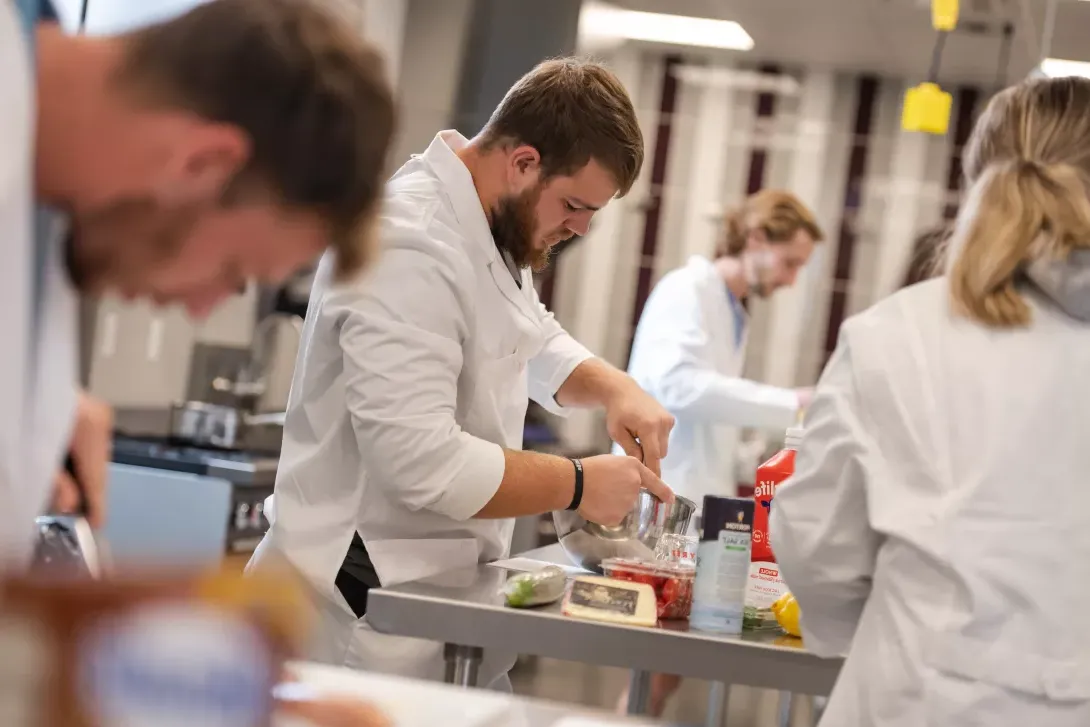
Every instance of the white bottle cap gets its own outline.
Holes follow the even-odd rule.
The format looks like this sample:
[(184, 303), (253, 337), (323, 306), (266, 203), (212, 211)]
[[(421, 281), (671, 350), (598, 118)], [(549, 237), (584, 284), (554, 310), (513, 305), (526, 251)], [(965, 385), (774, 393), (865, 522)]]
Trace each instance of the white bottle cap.
[(786, 430), (785, 439), (785, 449), (798, 449), (802, 442), (804, 433), (804, 428), (796, 426)]

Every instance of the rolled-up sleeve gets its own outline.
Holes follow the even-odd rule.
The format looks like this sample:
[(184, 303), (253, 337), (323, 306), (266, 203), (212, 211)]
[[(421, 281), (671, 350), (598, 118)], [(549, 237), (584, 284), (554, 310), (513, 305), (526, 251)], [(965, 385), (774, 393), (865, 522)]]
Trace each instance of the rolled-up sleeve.
[(541, 324), (545, 334), (545, 342), (540, 352), (530, 360), (528, 367), (529, 397), (552, 414), (567, 415), (568, 411), (557, 402), (555, 396), (562, 385), (580, 364), (593, 357), (592, 353), (568, 334), (541, 302), (537, 301)]
[(471, 310), (460, 291), (458, 263), (414, 249), (394, 248), (387, 251), (364, 284), (338, 294), (326, 304), (338, 308), (342, 323), (339, 335), (346, 376), (346, 403), (369, 482), (373, 482), (410, 510), (427, 509), (460, 521), (470, 519), (496, 494), (505, 472), (504, 452), (499, 445), (464, 433), (455, 420), (457, 384), (463, 363), (462, 347)]
[(808, 649), (819, 656), (834, 657), (846, 654), (870, 591), (881, 536), (869, 525), (867, 492), (869, 481), (882, 480), (880, 470), (883, 466), (865, 408), (857, 390), (847, 338), (842, 331), (841, 341), (822, 377), (806, 419), (804, 440), (798, 454), (796, 474), (777, 490), (770, 521), (770, 540), (786, 583), (801, 607), (803, 632)]

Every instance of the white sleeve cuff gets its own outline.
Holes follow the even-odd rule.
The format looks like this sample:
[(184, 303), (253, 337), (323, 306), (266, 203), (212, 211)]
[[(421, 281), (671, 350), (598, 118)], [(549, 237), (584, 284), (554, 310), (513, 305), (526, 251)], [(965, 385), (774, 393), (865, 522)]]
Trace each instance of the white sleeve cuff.
[(463, 432), (458, 434), (462, 441), (462, 447), (459, 458), (460, 462), (449, 464), (458, 468), (459, 472), (440, 497), (429, 509), (458, 521), (466, 521), (472, 518), (490, 502), (500, 487), (505, 471), (505, 455), (500, 445), (477, 438)]
[(570, 410), (560, 405), (555, 396), (559, 389), (579, 365), (595, 357), (589, 350), (569, 336), (565, 335), (553, 339), (542, 352), (530, 362), (529, 390), (530, 398), (554, 415), (567, 416)]

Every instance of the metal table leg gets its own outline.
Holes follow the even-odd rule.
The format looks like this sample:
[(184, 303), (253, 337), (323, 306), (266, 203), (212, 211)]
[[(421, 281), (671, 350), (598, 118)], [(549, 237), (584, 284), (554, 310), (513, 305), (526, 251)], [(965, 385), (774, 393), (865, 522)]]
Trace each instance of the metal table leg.
[(705, 727), (727, 727), (730, 690), (730, 685), (720, 682), (713, 682), (710, 686)]
[(466, 688), (471, 688), (477, 686), (478, 673), (483, 656), (483, 650), (479, 647), (474, 647), (451, 644), (446, 644), (444, 650), (444, 656), (446, 664), (445, 675), (445, 682)]
[(782, 690), (779, 694), (779, 703), (777, 723), (777, 727), (790, 727), (791, 723), (793, 702), (793, 694)]
[(651, 686), (651, 673), (644, 671), (632, 671), (630, 679), (627, 714), (632, 715), (648, 715), (650, 708)]

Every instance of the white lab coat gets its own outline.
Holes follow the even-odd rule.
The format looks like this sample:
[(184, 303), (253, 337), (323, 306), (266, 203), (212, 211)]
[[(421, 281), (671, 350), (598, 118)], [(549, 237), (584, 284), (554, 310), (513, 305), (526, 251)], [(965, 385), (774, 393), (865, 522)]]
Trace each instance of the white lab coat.
[(78, 300), (65, 272), (59, 235), (52, 235), (43, 280), (41, 319), (37, 330), (31, 330), (35, 234), (33, 176), (35, 104), (32, 70), (22, 28), (12, 3), (0, 1), (0, 97), (4, 98), (0, 114), (0, 229), (4, 255), (0, 284), (0, 308), (3, 312), (5, 350), (0, 362), (0, 564), (25, 565), (33, 550), (34, 518), (43, 512), (51, 495), (52, 481), (69, 438), (75, 406), (78, 377)]
[(950, 315), (947, 282), (943, 278), (905, 290), (846, 323), (809, 411), (795, 476), (778, 490), (771, 518), (772, 539), (782, 574), (801, 605), (806, 646), (820, 656), (849, 655), (822, 722), (835, 727), (1084, 727), (1090, 723), (1090, 622), (1083, 613), (1090, 600), (1090, 450), (1086, 420), (1090, 405), (1090, 326), (1066, 315), (1033, 291), (1033, 323), (1026, 329), (994, 331)]
[(742, 378), (746, 347), (746, 314), (739, 304), (733, 304), (726, 285), (710, 260), (694, 255), (686, 265), (662, 277), (648, 298), (635, 333), (628, 368), (629, 374), (677, 419), (669, 441), (669, 453), (662, 464), (662, 477), (677, 493), (701, 503), (705, 494), (732, 496), (736, 494), (736, 468), (739, 428), (785, 429), (794, 423), (799, 402), (795, 392)]
[[(514, 521), (471, 518), (496, 494), (505, 470), (503, 448), (520, 449), (528, 396), (553, 413), (563, 413), (552, 395), (590, 352), (573, 340), (538, 301), (529, 270), (520, 271), (521, 290), (497, 249), (470, 174), (455, 153), (467, 140), (450, 131), (439, 134), (424, 154), (413, 158), (388, 182), (381, 231), (383, 256), (366, 279), (340, 288), (330, 284), (332, 261), (327, 254), (317, 272), (288, 404), (284, 439), (272, 506), (271, 527), (252, 564), (284, 556), (311, 584), (323, 612), (324, 634), (312, 657), (326, 662), (422, 678), (442, 677), (442, 645), (376, 634), (354, 616), (333, 584), (355, 531), (360, 533), (382, 585), (391, 586), (507, 556)], [(487, 655), (479, 679), (484, 686), (506, 673), (515, 655)]]

